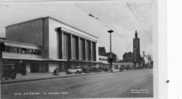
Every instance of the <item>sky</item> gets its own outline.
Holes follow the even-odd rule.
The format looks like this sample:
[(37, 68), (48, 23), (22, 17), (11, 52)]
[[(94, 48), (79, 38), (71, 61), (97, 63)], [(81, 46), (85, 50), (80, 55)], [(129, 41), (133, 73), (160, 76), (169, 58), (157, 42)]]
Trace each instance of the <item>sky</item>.
[[(111, 29), (115, 31), (112, 34), (112, 44), (113, 44), (112, 48), (113, 52), (117, 54), (121, 60), (123, 53), (127, 52), (132, 51), (132, 46), (134, 34), (136, 29), (138, 31), (138, 35), (140, 39), (141, 45), (141, 54), (144, 50), (148, 54), (152, 54), (152, 50), (153, 40), (152, 36), (153, 34), (153, 26), (152, 22), (153, 18), (153, 0), (122, 0), (120, 1), (92, 1), (88, 2), (88, 1), (63, 2), (54, 1), (56, 2), (33, 2), (29, 3), (25, 2), (11, 2), (5, 3), (7, 2), (0, 3), (0, 10), (1, 14), (0, 19), (0, 37), (5, 36), (5, 26), (32, 19), (40, 17), (50, 16), (58, 19), (90, 33), (94, 35), (98, 36), (98, 45), (105, 47), (108, 52), (109, 50), (109, 35), (107, 31)], [(93, 16), (89, 16), (90, 13)]]

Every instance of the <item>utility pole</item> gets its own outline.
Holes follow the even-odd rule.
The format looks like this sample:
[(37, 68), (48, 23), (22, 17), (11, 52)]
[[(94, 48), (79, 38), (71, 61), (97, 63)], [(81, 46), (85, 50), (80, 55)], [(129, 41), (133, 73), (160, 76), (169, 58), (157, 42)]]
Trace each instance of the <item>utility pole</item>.
[(0, 39), (0, 80), (1, 80), (3, 69), (2, 71), (3, 67), (3, 65), (2, 58), (3, 60), (2, 55), (2, 51), (6, 50), (5, 49), (4, 42), (5, 41)]

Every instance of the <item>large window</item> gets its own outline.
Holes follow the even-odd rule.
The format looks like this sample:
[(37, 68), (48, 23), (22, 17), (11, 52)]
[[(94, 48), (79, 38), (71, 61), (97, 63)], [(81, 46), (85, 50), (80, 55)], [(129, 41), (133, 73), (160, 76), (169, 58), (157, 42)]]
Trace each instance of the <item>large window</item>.
[(92, 42), (92, 52), (93, 60), (96, 61), (96, 43), (94, 42)]
[(87, 51), (88, 55), (88, 60), (91, 60), (91, 56), (92, 52), (91, 51), (91, 42), (89, 41), (87, 41), (88, 45), (88, 50), (87, 48), (88, 52)]
[(69, 39), (68, 34), (65, 33), (63, 34), (64, 38), (63, 43), (64, 49), (63, 54), (64, 58), (68, 58), (68, 41)]
[(64, 53), (64, 58), (70, 59), (71, 57), (71, 51), (72, 53), (71, 48), (71, 35), (68, 33), (64, 31), (64, 41), (63, 42), (64, 48), (63, 55)]
[(41, 51), (37, 49), (33, 49), (23, 48), (8, 46), (5, 46), (5, 52), (14, 53), (22, 54), (26, 54), (39, 55), (41, 54)]
[(60, 30), (58, 33), (57, 31), (58, 37), (58, 54), (60, 55), (58, 55), (60, 59), (63, 58), (62, 47), (63, 46), (62, 43), (62, 32)]
[(80, 47), (81, 48), (80, 51), (81, 49), (80, 54), (81, 59), (85, 60), (85, 40), (81, 38), (80, 41)]
[(72, 36), (72, 58), (75, 59), (78, 57), (76, 56), (77, 54), (77, 37), (76, 36)]

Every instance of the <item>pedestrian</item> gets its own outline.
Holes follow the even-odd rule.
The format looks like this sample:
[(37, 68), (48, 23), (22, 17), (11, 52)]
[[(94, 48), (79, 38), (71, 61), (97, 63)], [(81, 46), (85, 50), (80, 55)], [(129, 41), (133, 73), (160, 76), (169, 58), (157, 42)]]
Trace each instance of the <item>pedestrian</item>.
[(55, 68), (53, 72), (53, 75), (58, 75), (59, 73), (59, 69), (57, 68)]

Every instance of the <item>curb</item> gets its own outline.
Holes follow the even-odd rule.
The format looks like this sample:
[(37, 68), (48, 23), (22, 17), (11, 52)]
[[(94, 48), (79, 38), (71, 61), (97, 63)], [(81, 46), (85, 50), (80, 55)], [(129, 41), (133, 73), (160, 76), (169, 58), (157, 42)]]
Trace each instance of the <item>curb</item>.
[(85, 74), (78, 74), (74, 75), (62, 76), (48, 77), (42, 78), (28, 79), (20, 80), (6, 81), (1, 82), (3, 81), (0, 82), (2, 84), (8, 84), (15, 83), (24, 82), (31, 81), (44, 80), (50, 79), (63, 78), (74, 77), (81, 76), (85, 76), (91, 74), (98, 74), (96, 73), (87, 73)]

